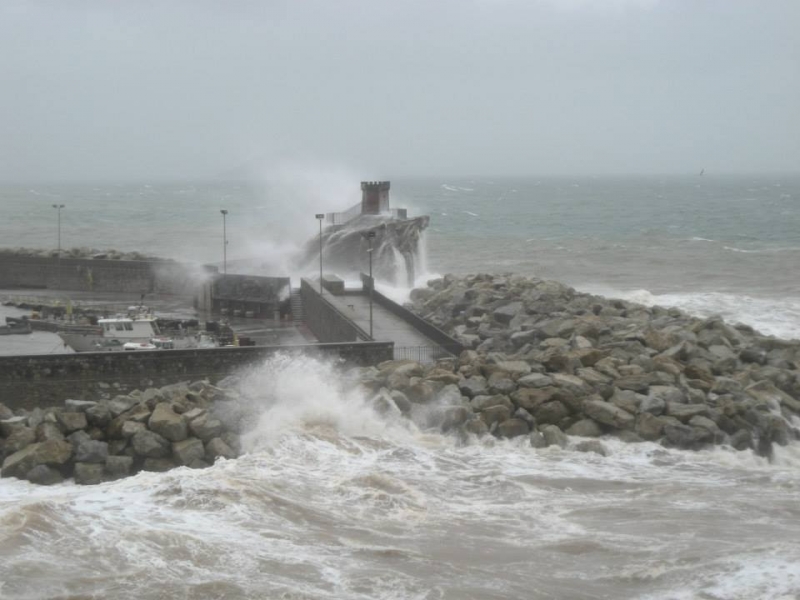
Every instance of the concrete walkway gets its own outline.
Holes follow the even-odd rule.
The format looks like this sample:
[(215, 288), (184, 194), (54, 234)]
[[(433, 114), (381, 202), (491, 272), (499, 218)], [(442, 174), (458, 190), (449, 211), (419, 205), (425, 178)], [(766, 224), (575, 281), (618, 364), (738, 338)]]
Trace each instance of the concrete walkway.
[[(438, 344), (423, 334), (406, 322), (383, 307), (373, 301), (373, 338), (377, 341), (394, 341), (396, 348), (438, 348)], [(344, 295), (332, 295), (326, 290), (323, 297), (368, 334), (370, 330), (369, 313), (370, 302), (368, 293), (348, 293)]]

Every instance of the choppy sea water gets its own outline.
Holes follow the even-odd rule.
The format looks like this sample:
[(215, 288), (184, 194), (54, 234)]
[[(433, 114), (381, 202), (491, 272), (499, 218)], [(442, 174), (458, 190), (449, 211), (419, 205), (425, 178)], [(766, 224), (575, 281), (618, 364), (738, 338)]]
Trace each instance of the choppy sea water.
[[(717, 314), (755, 326), (765, 334), (800, 338), (800, 175), (706, 176), (428, 180), (393, 180), (390, 200), (393, 207), (408, 207), (411, 215), (430, 214), (431, 224), (426, 237), (426, 260), (417, 282), (438, 274), (506, 271), (563, 281), (582, 290), (655, 304), (678, 306), (698, 315)], [(0, 245), (56, 248), (58, 236), (57, 213), (51, 204), (65, 204), (60, 216), (62, 248), (86, 246), (144, 252), (184, 260), (221, 264), (223, 252), (223, 208), (229, 211), (225, 219), (228, 265), (255, 265), (264, 274), (291, 274), (292, 257), (317, 230), (316, 213), (343, 210), (360, 201), (358, 180), (305, 172), (293, 178), (250, 183), (31, 184), (0, 185)]]
[(669, 451), (650, 443), (630, 445), (606, 439), (609, 457), (557, 449), (533, 450), (524, 440), (464, 442), (420, 430), (400, 417), (381, 417), (326, 364), (277, 358), (242, 380), (240, 389), (261, 407), (261, 418), (246, 442), (247, 454), (204, 470), (178, 469), (165, 474), (143, 473), (128, 479), (87, 488), (66, 484), (46, 488), (7, 478), (0, 485), (0, 594), (4, 599), (91, 598), (513, 599), (521, 598), (788, 599), (800, 594), (800, 447), (779, 448), (775, 462), (723, 449), (704, 452)]
[[(377, 415), (326, 364), (278, 362), (264, 364), (240, 385), (264, 409), (245, 456), (199, 471), (183, 469), (90, 487), (67, 484), (46, 488), (8, 479), (0, 480), (0, 597), (17, 598), (511, 598), (786, 599), (800, 597), (800, 445), (778, 448), (773, 463), (747, 452), (666, 450), (654, 444), (627, 445), (606, 439), (609, 457), (557, 449), (533, 450), (523, 440), (462, 442)], [(697, 314), (719, 314), (783, 337), (800, 337), (800, 180), (796, 177), (681, 178), (394, 181), (391, 204), (433, 217), (427, 237), (427, 269), (420, 279), (448, 272), (508, 271), (562, 280), (582, 290), (683, 308)], [(300, 185), (186, 184), (7, 186), (0, 187), (0, 242), (3, 246), (56, 247), (56, 212), (50, 204), (62, 202), (62, 245), (137, 250), (168, 257), (220, 263), (222, 252), (222, 207), (228, 210), (229, 261), (261, 258), (268, 275), (282, 270), (301, 241), (315, 233), (314, 212), (342, 210), (358, 201), (358, 187), (320, 180)]]

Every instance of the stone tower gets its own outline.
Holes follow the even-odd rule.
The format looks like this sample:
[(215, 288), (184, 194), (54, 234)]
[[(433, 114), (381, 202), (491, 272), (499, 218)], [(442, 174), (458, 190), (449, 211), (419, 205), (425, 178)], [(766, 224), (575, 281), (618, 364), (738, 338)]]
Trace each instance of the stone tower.
[(389, 212), (389, 197), (390, 181), (380, 181), (378, 182), (361, 182), (362, 195), (361, 208), (361, 214), (379, 214)]

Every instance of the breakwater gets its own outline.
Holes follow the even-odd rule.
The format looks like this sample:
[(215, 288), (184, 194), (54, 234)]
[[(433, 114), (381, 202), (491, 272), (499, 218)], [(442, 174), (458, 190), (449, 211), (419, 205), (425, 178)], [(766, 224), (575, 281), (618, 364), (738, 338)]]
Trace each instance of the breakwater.
[(361, 382), (404, 413), (420, 405), (446, 427), (477, 434), (490, 433), (500, 437), (530, 436), (531, 445), (567, 445), (566, 434), (593, 438), (610, 435), (629, 441), (660, 441), (665, 445), (694, 449), (721, 443), (741, 450), (751, 448), (768, 457), (774, 444), (785, 445), (800, 437), (800, 342), (765, 336), (744, 325), (727, 323), (718, 317), (700, 319), (673, 308), (652, 307), (580, 293), (562, 283), (509, 275), (446, 276), (412, 292), (409, 308), (449, 334), (466, 348), (459, 358), (424, 367), (412, 362), (365, 369)]
[(88, 353), (0, 357), (0, 402), (11, 409), (32, 409), (60, 405), (67, 398), (90, 400), (106, 399), (135, 390), (162, 386), (178, 382), (205, 379), (215, 382), (237, 371), (258, 365), (277, 353), (301, 354), (332, 358), (346, 365), (373, 365), (392, 358), (393, 346), (392, 342), (360, 342), (289, 346), (265, 346), (123, 352), (92, 352)]
[(115, 292), (130, 293), (135, 301), (141, 294), (155, 293), (190, 296), (197, 294), (200, 285), (210, 273), (207, 268), (191, 264), (160, 260), (122, 260), (106, 258), (31, 255), (18, 252), (5, 251), (0, 253), (0, 288), (54, 289), (93, 292)]

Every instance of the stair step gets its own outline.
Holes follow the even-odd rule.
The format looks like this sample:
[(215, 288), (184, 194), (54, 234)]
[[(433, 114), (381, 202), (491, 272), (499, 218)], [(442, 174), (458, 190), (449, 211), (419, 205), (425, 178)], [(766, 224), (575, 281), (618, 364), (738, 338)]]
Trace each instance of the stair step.
[(296, 324), (304, 321), (304, 313), (302, 301), (299, 290), (292, 290), (290, 294), (290, 298), (293, 320)]

